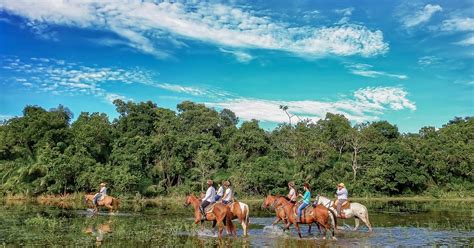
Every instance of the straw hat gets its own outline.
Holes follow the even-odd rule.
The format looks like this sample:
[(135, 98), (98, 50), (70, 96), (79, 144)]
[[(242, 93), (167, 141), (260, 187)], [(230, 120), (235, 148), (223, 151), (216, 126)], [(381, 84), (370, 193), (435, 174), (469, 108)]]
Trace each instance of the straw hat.
[(345, 187), (344, 183), (340, 182), (342, 183), (337, 184), (338, 187)]
[(288, 182), (288, 186), (292, 187), (293, 189), (295, 186), (295, 185), (293, 181), (289, 181), (291, 182)]
[(224, 181), (223, 185), (227, 187), (230, 186), (230, 182), (228, 181)]
[(207, 180), (207, 184), (210, 185), (214, 184), (213, 183), (213, 181), (211, 180)]
[(106, 184), (107, 183), (104, 182), (100, 183), (100, 186), (106, 186)]

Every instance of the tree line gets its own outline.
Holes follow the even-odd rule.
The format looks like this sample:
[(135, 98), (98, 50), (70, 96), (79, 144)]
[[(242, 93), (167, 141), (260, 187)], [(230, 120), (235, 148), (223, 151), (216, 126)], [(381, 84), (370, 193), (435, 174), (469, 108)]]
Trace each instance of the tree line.
[(138, 103), (115, 100), (114, 104), (119, 116), (111, 122), (106, 114), (82, 112), (74, 122), (72, 112), (63, 106), (48, 110), (37, 106), (25, 106), (22, 117), (17, 117), (4, 121), (0, 126), (0, 193), (36, 195), (96, 191), (100, 182), (105, 181), (115, 195), (139, 193), (146, 196), (168, 195), (203, 190), (205, 179), (211, 178), (217, 181), (230, 179), (236, 191), (243, 195), (262, 195), (268, 193), (286, 193), (288, 181), (293, 180), (299, 185), (308, 181), (317, 193), (333, 193), (336, 183), (344, 181), (352, 195), (403, 195), (430, 194), (435, 196), (445, 192), (455, 192), (461, 195), (472, 195), (474, 190), (473, 174), (474, 150), (474, 117), (455, 118), (438, 129), (431, 127), (423, 127), (416, 133), (401, 134), (396, 126), (386, 121), (377, 121), (353, 125), (342, 115), (330, 113), (315, 123), (303, 120), (294, 125), (281, 124), (272, 131), (264, 131), (257, 120), (240, 122), (234, 113), (226, 108), (220, 111), (187, 100), (177, 105), (177, 112), (159, 107), (151, 101)]

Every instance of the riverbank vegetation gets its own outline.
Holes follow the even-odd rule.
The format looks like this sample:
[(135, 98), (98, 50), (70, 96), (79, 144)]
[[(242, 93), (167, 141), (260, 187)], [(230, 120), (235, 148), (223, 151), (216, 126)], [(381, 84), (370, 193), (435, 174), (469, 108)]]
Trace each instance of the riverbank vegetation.
[(271, 131), (264, 131), (256, 120), (240, 122), (233, 112), (227, 109), (217, 111), (201, 104), (185, 101), (177, 106), (177, 112), (159, 107), (151, 102), (134, 103), (117, 100), (114, 103), (119, 116), (111, 122), (106, 114), (82, 112), (73, 122), (72, 112), (62, 106), (48, 110), (35, 106), (26, 106), (21, 117), (9, 119), (0, 125), (0, 193), (33, 196), (45, 194), (61, 194), (96, 191), (99, 182), (106, 181), (113, 195), (139, 195), (143, 197), (181, 195), (187, 192), (198, 192), (203, 190), (205, 179), (210, 178), (219, 181), (229, 178), (238, 194), (247, 196), (286, 192), (287, 181), (294, 180), (298, 186), (307, 181), (312, 185), (314, 193), (328, 194), (332, 196), (336, 182), (345, 182), (352, 195), (361, 197), (372, 196), (403, 196), (424, 195), (432, 197), (452, 196), (464, 198), (474, 195), (474, 117), (455, 118), (438, 129), (431, 127), (423, 127), (416, 133), (400, 133), (397, 127), (386, 121), (381, 121), (352, 125), (344, 116), (330, 113), (316, 123), (301, 121), (295, 125), (283, 124)]

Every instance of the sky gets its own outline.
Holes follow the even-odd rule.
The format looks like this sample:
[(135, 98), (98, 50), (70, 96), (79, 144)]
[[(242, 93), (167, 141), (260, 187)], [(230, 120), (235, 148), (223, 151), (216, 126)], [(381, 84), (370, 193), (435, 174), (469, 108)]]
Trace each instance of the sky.
[(153, 101), (160, 107), (175, 109), (180, 102), (188, 100), (204, 104), (217, 110), (229, 108), (243, 121), (257, 119), (265, 129), (270, 130), (280, 123), (289, 121), (288, 117), (279, 107), (285, 105), (295, 121), (299, 118), (314, 121), (324, 118), (327, 112), (345, 115), (353, 124), (381, 120), (386, 120), (398, 126), (401, 132), (417, 132), (423, 126), (440, 127), (456, 116), (474, 116), (474, 4), (472, 0), (460, 1), (298, 1), (176, 1), (68, 0), (0, 0), (0, 121), (21, 115), (25, 105), (37, 105), (49, 110), (61, 104), (69, 108), (77, 118), (81, 112), (105, 112), (112, 118), (118, 117), (112, 100)]

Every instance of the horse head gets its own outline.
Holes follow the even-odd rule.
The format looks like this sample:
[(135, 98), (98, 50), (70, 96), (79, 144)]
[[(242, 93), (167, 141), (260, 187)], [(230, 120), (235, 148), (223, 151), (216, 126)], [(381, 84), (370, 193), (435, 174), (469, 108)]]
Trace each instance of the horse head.
[(261, 208), (265, 209), (269, 207), (271, 205), (276, 201), (276, 196), (274, 196), (270, 194), (264, 199), (264, 201), (261, 206)]

